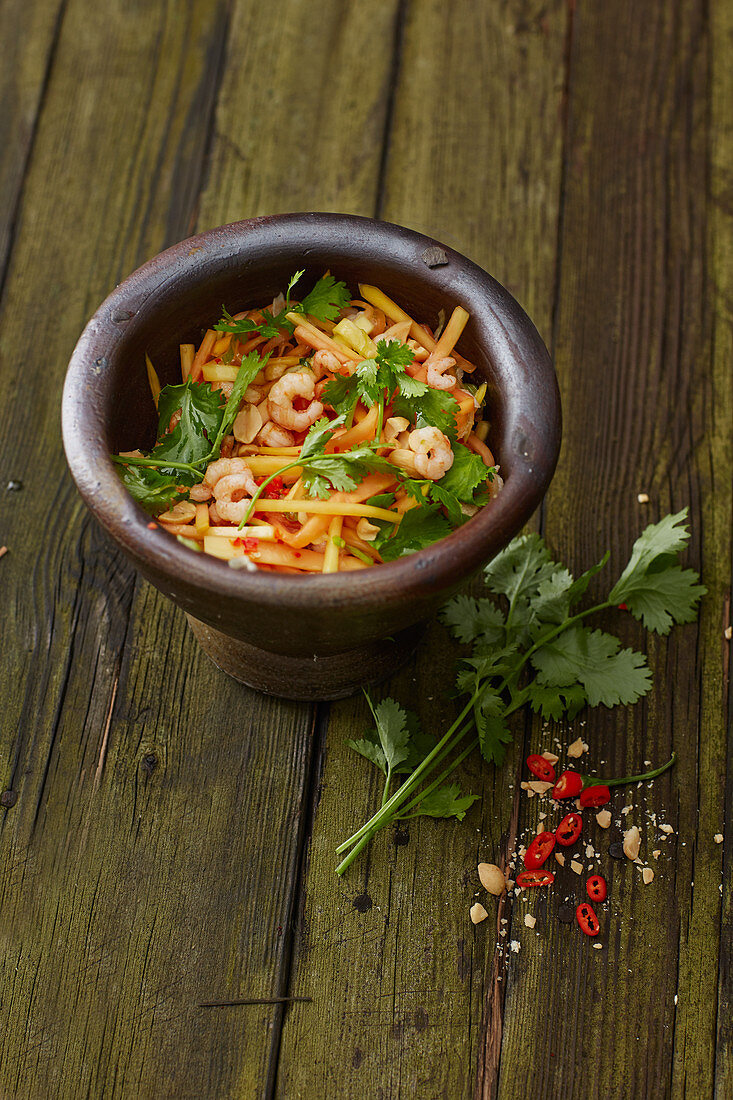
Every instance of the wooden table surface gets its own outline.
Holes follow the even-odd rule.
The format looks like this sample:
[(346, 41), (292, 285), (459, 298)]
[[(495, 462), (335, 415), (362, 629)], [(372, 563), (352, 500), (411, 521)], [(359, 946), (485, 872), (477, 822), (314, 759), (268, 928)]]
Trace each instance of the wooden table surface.
[[(1, 650), (0, 833), (0, 1096), (4, 1098), (527, 1098), (733, 1097), (730, 744), (726, 740), (730, 611), (733, 294), (733, 5), (725, 0), (564, 0), (271, 0), (104, 0), (4, 0), (0, 191), (0, 409)], [(688, 556), (709, 588), (699, 621), (658, 640), (619, 614), (611, 627), (649, 654), (656, 689), (637, 707), (592, 711), (556, 731), (520, 721), (505, 769), (466, 764), (462, 784), (483, 795), (462, 824), (420, 820), (398, 835), (388, 830), (342, 881), (334, 875), (334, 846), (376, 806), (377, 779), (345, 743), (368, 724), (363, 698), (315, 707), (263, 697), (224, 677), (199, 651), (181, 613), (140, 578), (85, 513), (65, 467), (58, 428), (64, 365), (87, 318), (115, 283), (155, 252), (201, 228), (268, 212), (316, 209), (375, 215), (428, 233), (468, 254), (503, 282), (531, 314), (556, 359), (566, 417), (561, 463), (536, 525), (570, 567), (587, 568), (608, 546), (618, 567), (644, 524), (689, 504), (693, 532)], [(618, 774), (678, 752), (676, 772), (630, 797), (642, 825), (654, 811), (673, 826), (651, 884), (605, 855), (615, 830), (599, 838), (611, 887), (600, 950), (557, 918), (558, 896), (533, 899), (537, 929), (523, 927), (524, 903), (507, 901), (476, 929), (468, 921), (478, 859), (499, 860), (537, 819), (539, 799), (519, 798), (518, 778), (525, 753), (581, 734), (589, 744), (588, 767)], [(445, 695), (456, 651), (439, 626), (432, 626), (416, 660), (384, 687), (439, 731), (454, 706)], [(201, 1002), (293, 996), (308, 1003), (203, 1008)]]

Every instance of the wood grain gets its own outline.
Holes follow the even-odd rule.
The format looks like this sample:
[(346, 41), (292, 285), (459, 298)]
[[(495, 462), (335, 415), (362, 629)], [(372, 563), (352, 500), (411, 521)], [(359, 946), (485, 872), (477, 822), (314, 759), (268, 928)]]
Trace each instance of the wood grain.
[[(247, 1008), (246, 1043), (239, 1009), (198, 1010), (198, 1000), (279, 993), (289, 952), (289, 918), (303, 833), (299, 810), (309, 767), (311, 712), (255, 696), (217, 673), (200, 655), (176, 612), (140, 581), (83, 515), (64, 469), (58, 436), (58, 398), (65, 360), (90, 310), (122, 274), (189, 228), (191, 196), (199, 187), (227, 19), (223, 5), (107, 6), (94, 15), (85, 3), (71, 3), (63, 25), (25, 184), (0, 327), (5, 362), (25, 364), (22, 388), (15, 370), (2, 372), (2, 398), (9, 417), (0, 460), (3, 476), (23, 481), (21, 493), (2, 493), (3, 580), (12, 596), (2, 621), (3, 785), (17, 793), (17, 804), (3, 813), (2, 928), (3, 943), (1, 1093), (8, 1096), (188, 1096), (263, 1089), (279, 1007)], [(271, 829), (279, 844), (263, 844), (263, 831)], [(269, 884), (262, 896), (251, 886), (260, 879)], [(269, 771), (273, 758), (281, 759), (282, 771)]]
[[(721, 673), (723, 600), (730, 562), (730, 394), (712, 354), (712, 272), (706, 253), (706, 94), (710, 48), (697, 4), (637, 8), (624, 3), (607, 9), (577, 9), (573, 27), (555, 347), (562, 388), (566, 427), (562, 461), (545, 506), (548, 540), (572, 566), (584, 567), (610, 546), (614, 574), (622, 564), (638, 531), (647, 523), (689, 504), (693, 534), (689, 559), (701, 571), (710, 590), (699, 623), (673, 632), (670, 638), (649, 640), (619, 612), (608, 620), (626, 642), (648, 651), (656, 686), (648, 701), (626, 711), (590, 712), (581, 730), (589, 745), (588, 770), (602, 775), (635, 772), (645, 759), (663, 762), (674, 748), (680, 756), (676, 771), (653, 785), (616, 796), (613, 829), (591, 835), (609, 882), (610, 902), (603, 907), (601, 951), (594, 951), (574, 926), (559, 925), (551, 912), (522, 943), (506, 1004), (499, 1096), (526, 1090), (533, 1096), (598, 1097), (713, 1095), (722, 854), (712, 838), (722, 827), (725, 750)], [(643, 829), (642, 856), (657, 874), (651, 886), (642, 885), (638, 868), (608, 859), (607, 847), (632, 821)], [(583, 895), (583, 880), (565, 872), (555, 891), (577, 903)], [(668, 840), (657, 828), (664, 821), (675, 827)], [(639, 491), (650, 494), (649, 504), (636, 503)], [(618, 812), (624, 804), (634, 807), (625, 818)], [(527, 808), (519, 828), (535, 816)]]
[[(504, 771), (487, 770), (476, 760), (460, 774), (465, 789), (482, 793), (481, 805), (462, 824), (419, 820), (398, 831), (387, 830), (342, 881), (334, 876), (334, 848), (376, 809), (381, 794), (371, 766), (355, 756), (345, 742), (370, 724), (365, 702), (356, 700), (332, 706), (320, 795), (309, 859), (302, 933), (295, 943), (293, 991), (334, 1007), (315, 1030), (306, 1006), (292, 1008), (285, 1023), (278, 1078), (278, 1096), (470, 1097), (475, 1087), (484, 999), (500, 1047), (502, 991), (507, 972), (498, 915), (474, 930), (467, 913), (479, 886), (475, 868), (480, 859), (495, 861), (507, 847), (522, 733)], [(512, 272), (513, 288), (546, 332), (551, 324), (560, 175), (562, 74), (566, 27), (564, 5), (485, 5), (477, 21), (475, 4), (419, 3), (407, 7), (380, 215), (432, 234), (472, 255), (501, 278)], [(419, 711), (428, 728), (437, 734), (455, 711), (447, 697), (456, 651), (438, 626), (431, 628), (417, 664), (380, 689)], [(448, 74), (471, 73), (471, 111)], [(482, 142), (476, 142), (476, 117), (483, 117)], [(528, 182), (544, 175), (547, 189)], [(512, 119), (514, 140), (509, 143), (506, 125)], [(506, 222), (511, 222), (515, 235), (508, 240)]]
[[(3, 813), (4, 995), (0, 1092), (21, 1096), (259, 1096), (272, 1087), (283, 1005), (199, 1008), (200, 1001), (283, 996), (286, 992), (293, 912), (308, 814), (314, 710), (258, 696), (218, 673), (198, 651), (180, 615), (134, 574), (83, 516), (63, 467), (57, 432), (57, 401), (28, 405), (27, 392), (58, 394), (66, 357), (87, 315), (111, 285), (143, 258), (194, 229), (197, 201), (212, 142), (211, 116), (221, 83), (220, 106), (247, 116), (246, 89), (225, 83), (240, 70), (226, 61), (229, 20), (224, 5), (117, 6), (91, 16), (86, 3), (71, 1), (59, 40), (24, 191), (0, 331), (5, 356), (33, 363), (21, 392), (14, 372), (2, 378), (13, 426), (3, 440), (1, 468), (25, 487), (3, 498), (2, 537), (9, 547), (4, 575), (16, 602), (2, 626), (6, 706), (4, 785), (18, 794), (17, 804)], [(295, 103), (303, 80), (288, 39), (274, 58), (289, 76), (285, 104)], [(295, 143), (310, 144), (284, 112), (279, 127), (292, 141), (272, 148), (273, 158), (290, 162)], [(376, 81), (391, 63), (374, 38), (360, 52)], [(340, 167), (357, 178), (363, 147), (352, 148), (346, 127)], [(43, 358), (35, 354), (38, 310), (60, 319), (46, 338)], [(274, 57), (263, 52), (248, 60), (248, 79), (264, 83)], [(372, 103), (355, 101), (349, 117), (355, 132), (365, 129)], [(325, 68), (308, 82), (317, 103), (332, 81)], [(40, 547), (32, 585), (24, 584), (27, 545)], [(233, 24), (251, 26), (254, 5), (241, 4), (233, 11)], [(356, 185), (352, 193), (360, 209), (371, 210), (376, 198)], [(47, 484), (59, 486), (48, 513), (37, 510)], [(236, 163), (234, 151), (213, 145), (221, 168)], [(330, 42), (338, 32), (336, 9), (320, 27)], [(306, 17), (301, 4), (280, 12)], [(49, 191), (64, 197), (60, 205), (49, 206)]]
[(0, 10), (4, 55), (13, 62), (4, 64), (0, 73), (0, 148), (4, 151), (0, 163), (0, 288), (4, 280), (5, 268), (15, 230), (15, 222), (25, 173), (31, 153), (37, 121), (63, 17), (64, 0), (3, 0)]
[[(0, 789), (13, 792), (0, 814), (0, 1094), (7, 1097), (406, 1097), (727, 1097), (733, 1089), (730, 851), (730, 647), (721, 634), (730, 621), (733, 256), (732, 12), (724, 0), (576, 5), (573, 0), (505, 0), (485, 5), (416, 0), (311, 6), (295, 0), (135, 4), (5, 0), (6, 54), (0, 206), (0, 266), (7, 274), (0, 306), (0, 408), (0, 531), (3, 613), (0, 617)], [(261, 213), (301, 208), (380, 215), (435, 235), (472, 256), (519, 297), (555, 354), (563, 392), (566, 440), (557, 476), (537, 524), (571, 567), (584, 568), (610, 546), (616, 570), (643, 524), (689, 503), (694, 534), (689, 556), (710, 588), (699, 623), (652, 642), (620, 612), (606, 620), (629, 644), (648, 649), (656, 691), (635, 709), (584, 715), (571, 731), (518, 720), (507, 766), (500, 772), (470, 760), (459, 782), (483, 797), (462, 824), (420, 820), (383, 834), (343, 881), (334, 877), (334, 848), (379, 802), (375, 771), (345, 745), (369, 723), (361, 697), (316, 710), (259, 696), (218, 673), (200, 654), (176, 610), (135, 575), (83, 512), (63, 466), (57, 411), (64, 365), (82, 324), (108, 290), (143, 259), (195, 229)], [(560, 900), (577, 897), (583, 881), (561, 876), (553, 893), (487, 904), (491, 918), (475, 929), (468, 920), (479, 859), (501, 860), (550, 808), (518, 796), (523, 756), (581, 732), (590, 745), (587, 768), (612, 775), (678, 751), (679, 767), (653, 787), (615, 798), (645, 830), (643, 853), (660, 848), (653, 885), (606, 855), (621, 826), (593, 835), (610, 888), (599, 952), (556, 916)], [(456, 651), (439, 626), (430, 626), (419, 659), (384, 686), (438, 733), (454, 710), (445, 693)], [(291, 997), (310, 1002), (199, 1007), (202, 1003)], [(665, 841), (652, 826), (650, 813), (676, 829)]]
[(381, 151), (387, 111), (398, 0), (367, 0), (345, 5), (336, 0), (319, 2), (317, 19), (311, 6), (295, 0), (276, 0), (271, 4), (241, 3), (234, 6), (226, 63), (227, 74), (217, 106), (210, 170), (201, 200), (198, 229), (259, 215), (304, 210), (337, 211), (373, 216), (377, 197)]

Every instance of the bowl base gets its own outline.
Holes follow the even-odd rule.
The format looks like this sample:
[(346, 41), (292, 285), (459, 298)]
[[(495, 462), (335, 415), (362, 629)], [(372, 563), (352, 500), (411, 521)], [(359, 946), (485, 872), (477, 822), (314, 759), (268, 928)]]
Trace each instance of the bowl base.
[(201, 648), (219, 669), (240, 682), (263, 693), (287, 699), (303, 701), (334, 700), (349, 696), (364, 686), (386, 679), (401, 667), (412, 655), (424, 631), (424, 624), (418, 624), (400, 632), (392, 637), (328, 656), (294, 657), (271, 652), (227, 635), (187, 614), (189, 625)]

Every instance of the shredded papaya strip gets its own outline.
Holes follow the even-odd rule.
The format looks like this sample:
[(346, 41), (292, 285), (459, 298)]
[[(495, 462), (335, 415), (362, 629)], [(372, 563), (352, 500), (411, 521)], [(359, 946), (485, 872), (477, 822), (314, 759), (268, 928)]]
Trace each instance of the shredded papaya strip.
[[(298, 499), (296, 503), (297, 511), (329, 516), (337, 515), (344, 516), (356, 516), (379, 519), (394, 523), (399, 524), (401, 517), (397, 512), (391, 510), (353, 502), (335, 499), (338, 494), (333, 494), (329, 500)], [(294, 511), (293, 502), (283, 499), (275, 499), (259, 498), (254, 505), (254, 511), (286, 512), (290, 513)]]
[(149, 356), (146, 351), (145, 357), (146, 367), (149, 384), (154, 403), (157, 411), (158, 405), (158, 401), (161, 390), (160, 382), (156, 371)]
[(195, 345), (191, 344), (181, 344), (179, 347), (181, 366), (182, 381), (185, 382), (190, 373), (195, 356)]
[(330, 573), (337, 572), (339, 567), (339, 548), (334, 539), (340, 538), (343, 524), (343, 515), (333, 517), (329, 525), (327, 546), (324, 557), (322, 573)]

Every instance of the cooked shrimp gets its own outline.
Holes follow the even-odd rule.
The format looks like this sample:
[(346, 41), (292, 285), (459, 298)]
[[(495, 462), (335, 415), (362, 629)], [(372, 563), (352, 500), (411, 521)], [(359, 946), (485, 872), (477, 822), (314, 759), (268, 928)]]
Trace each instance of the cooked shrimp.
[(428, 362), (426, 378), (427, 384), (431, 387), (440, 390), (446, 390), (451, 389), (457, 385), (457, 377), (444, 372), (455, 366), (456, 361), (453, 357), (448, 357), (437, 360)]
[[(309, 372), (299, 371), (286, 374), (276, 381), (269, 393), (267, 406), (269, 415), (274, 422), (287, 429), (298, 431), (306, 431), (323, 413), (323, 405), (315, 399), (315, 377)], [(307, 408), (298, 412), (293, 406), (293, 400), (297, 396), (310, 402)]]
[(237, 457), (217, 460), (208, 466), (204, 479), (204, 483), (212, 487), (217, 503), (233, 499), (236, 491), (240, 496), (244, 493), (254, 494), (258, 488), (250, 468), (245, 459)]
[(204, 483), (194, 485), (189, 491), (189, 496), (192, 501), (199, 502), (203, 502), (211, 499), (212, 495), (212, 488)]
[(271, 421), (267, 421), (263, 426), (256, 437), (258, 442), (264, 446), (275, 447), (291, 447), (294, 443), (294, 436), (283, 428), (276, 425)]
[(431, 480), (439, 480), (452, 466), (454, 459), (454, 455), (449, 439), (437, 428), (431, 426), (413, 430), (408, 437), (408, 445), (415, 455), (415, 466), (419, 474), (424, 478)]
[(342, 365), (335, 355), (331, 352), (326, 350), (318, 350), (313, 357), (313, 365), (316, 370), (321, 371), (327, 371), (331, 373), (338, 373)]

